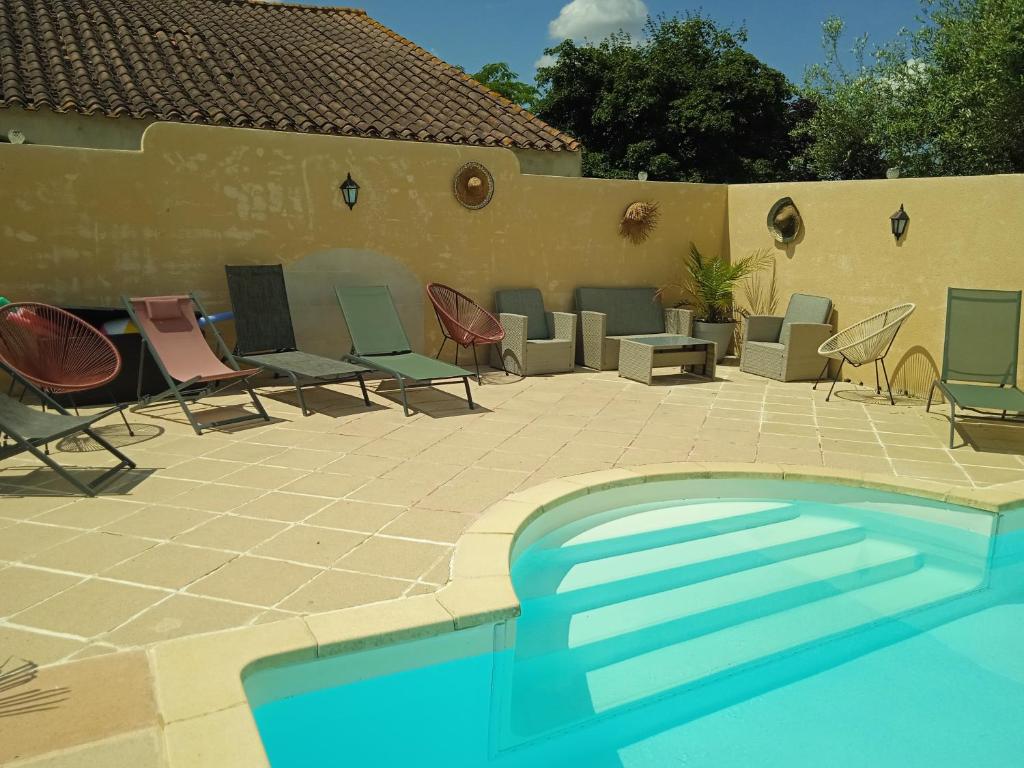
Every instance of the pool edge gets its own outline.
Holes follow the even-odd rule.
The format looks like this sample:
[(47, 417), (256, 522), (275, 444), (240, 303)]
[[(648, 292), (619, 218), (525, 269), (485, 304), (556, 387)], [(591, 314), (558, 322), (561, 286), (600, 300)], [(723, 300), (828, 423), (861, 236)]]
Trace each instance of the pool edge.
[[(935, 482), (795, 465), (684, 462), (599, 471), (557, 479), (507, 496), (489, 507), (457, 541), (453, 556), (450, 582), (436, 593), (392, 600), (261, 625), (175, 639), (151, 646), (147, 651), (166, 748), (168, 768), (270, 768), (243, 687), (244, 676), (256, 670), (437, 635), (516, 617), (520, 609), (509, 574), (512, 548), (526, 526), (550, 508), (574, 498), (618, 486), (679, 479), (712, 478), (755, 478), (821, 482), (897, 493), (964, 506), (999, 517), (1009, 509), (1024, 505), (1024, 481), (979, 490)], [(1014, 525), (1024, 528), (1023, 515)]]

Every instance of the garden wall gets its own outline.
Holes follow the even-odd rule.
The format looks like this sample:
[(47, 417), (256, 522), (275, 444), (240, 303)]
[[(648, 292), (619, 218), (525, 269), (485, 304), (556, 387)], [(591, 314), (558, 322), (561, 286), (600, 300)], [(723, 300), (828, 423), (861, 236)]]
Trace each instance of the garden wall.
[[(0, 251), (3, 255), (0, 296), (62, 304), (111, 305), (123, 294), (145, 295), (196, 291), (212, 312), (227, 308), (224, 264), (285, 263), (299, 341), (311, 350), (340, 355), (348, 344), (332, 292), (335, 283), (390, 284), (415, 345), (432, 353), (440, 338), (422, 290), (429, 280), (449, 284), (490, 306), (495, 288), (537, 286), (543, 290), (551, 310), (570, 310), (573, 290), (577, 285), (652, 285), (677, 280), (689, 241), (712, 253), (724, 250), (727, 187), (521, 175), (516, 157), (507, 150), (159, 123), (146, 129), (142, 152), (0, 144)], [(453, 198), (452, 178), (460, 166), (471, 159), (485, 164), (495, 177), (493, 202), (481, 210), (467, 210)], [(661, 222), (648, 241), (635, 246), (617, 234), (625, 206), (637, 199), (655, 199), (661, 204)], [(358, 204), (349, 211), (337, 189), (349, 172), (361, 186)]]
[[(918, 308), (897, 339), (888, 360), (897, 387), (925, 395), (941, 366), (947, 286), (1018, 290), (1024, 288), (1024, 174), (980, 177), (743, 185), (729, 187), (729, 245), (734, 258), (765, 247), (775, 254), (781, 313), (790, 294), (795, 291), (831, 296), (840, 328), (899, 303), (914, 302)], [(803, 217), (803, 232), (790, 246), (777, 245), (768, 231), (765, 220), (773, 202), (786, 195), (792, 198)], [(903, 204), (911, 219), (904, 237), (898, 244), (891, 233), (889, 217)], [(844, 376), (874, 384), (874, 372), (865, 368), (844, 371)]]

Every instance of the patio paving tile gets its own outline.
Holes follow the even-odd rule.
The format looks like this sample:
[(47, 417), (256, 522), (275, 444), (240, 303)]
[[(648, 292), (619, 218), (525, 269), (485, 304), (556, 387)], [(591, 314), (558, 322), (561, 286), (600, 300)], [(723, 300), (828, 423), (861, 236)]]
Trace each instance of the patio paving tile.
[(120, 647), (142, 646), (187, 635), (206, 633), (245, 625), (261, 613), (262, 609), (208, 598), (177, 593), (148, 609), (104, 637), (106, 641)]
[(11, 617), (10, 623), (89, 638), (110, 630), (129, 619), (167, 594), (162, 591), (98, 579), (89, 579)]
[(332, 564), (363, 541), (367, 535), (328, 528), (305, 525), (297, 525), (283, 531), (254, 549), (253, 554), (266, 557), (272, 557), (304, 564), (326, 567)]
[(434, 565), (451, 548), (435, 543), (394, 538), (373, 537), (340, 559), (335, 564), (335, 568), (411, 580), (417, 579)]
[(233, 553), (220, 550), (166, 543), (154, 547), (132, 558), (104, 570), (103, 576), (114, 579), (170, 589), (179, 589), (212, 572), (235, 557)]
[(220, 515), (194, 529), (174, 538), (174, 542), (239, 552), (244, 552), (265, 541), (286, 528), (287, 524), (274, 521), (253, 519), (228, 515)]
[(41, 552), (27, 559), (27, 564), (89, 575), (101, 572), (154, 546), (154, 541), (108, 532), (87, 532)]
[(305, 519), (331, 503), (330, 499), (316, 496), (274, 491), (258, 498), (232, 511), (233, 515), (285, 522), (297, 522)]
[(134, 536), (165, 540), (196, 527), (214, 518), (214, 513), (173, 506), (148, 505), (150, 506), (133, 507), (136, 511), (101, 526), (101, 530)]
[(130, 515), (144, 508), (144, 504), (122, 500), (97, 497), (85, 499), (77, 499), (53, 510), (32, 517), (34, 522), (90, 530), (101, 527)]
[(463, 532), (478, 516), (474, 514), (427, 509), (414, 508), (401, 514), (381, 530), (381, 534), (444, 543), (455, 543)]
[(372, 503), (355, 500), (340, 500), (331, 504), (305, 521), (309, 524), (366, 533), (374, 533), (401, 514), (406, 508), (402, 506)]
[(23, 560), (81, 534), (79, 530), (42, 525), (29, 522), (20, 522), (6, 528), (0, 538), (0, 560), (15, 561)]
[(282, 602), (279, 607), (288, 610), (303, 613), (317, 613), (346, 608), (358, 605), (392, 599), (400, 596), (410, 587), (408, 582), (361, 573), (330, 570), (323, 572)]
[(0, 583), (3, 587), (0, 591), (0, 618), (22, 611), (80, 582), (82, 577), (19, 566), (11, 566), (0, 570)]
[(279, 487), (279, 490), (291, 493), (297, 493), (320, 496), (330, 498), (342, 498), (354, 490), (366, 484), (369, 479), (364, 477), (335, 474), (331, 473), (311, 472), (291, 482)]
[(188, 586), (188, 593), (219, 598), (259, 606), (272, 607), (317, 574), (317, 569), (282, 561), (245, 555), (235, 559), (213, 573)]

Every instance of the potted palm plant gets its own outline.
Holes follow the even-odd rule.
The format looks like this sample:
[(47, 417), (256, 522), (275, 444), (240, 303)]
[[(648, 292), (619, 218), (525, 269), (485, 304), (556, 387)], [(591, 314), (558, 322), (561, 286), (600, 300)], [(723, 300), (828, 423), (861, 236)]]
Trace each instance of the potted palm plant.
[(736, 327), (733, 293), (739, 282), (750, 277), (769, 264), (771, 260), (770, 254), (760, 250), (736, 261), (728, 262), (719, 258), (705, 258), (692, 243), (682, 285), (665, 286), (662, 291), (671, 288), (679, 289), (689, 295), (689, 301), (680, 302), (692, 307), (696, 316), (693, 331), (694, 337), (715, 342), (717, 347), (717, 361), (721, 361), (725, 356)]

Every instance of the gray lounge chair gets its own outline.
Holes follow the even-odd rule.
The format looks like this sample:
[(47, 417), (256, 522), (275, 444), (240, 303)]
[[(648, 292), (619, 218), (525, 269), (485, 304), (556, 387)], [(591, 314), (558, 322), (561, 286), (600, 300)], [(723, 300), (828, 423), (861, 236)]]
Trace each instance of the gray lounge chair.
[(930, 390), (926, 411), (930, 409), (935, 390), (939, 389), (950, 406), (950, 448), (954, 445), (956, 409), (1001, 412), (1000, 419), (1005, 419), (1008, 413), (1024, 414), (1024, 393), (1017, 386), (1017, 374), (1022, 292), (949, 288), (947, 295), (947, 308), (942, 372)]
[(336, 293), (352, 342), (352, 350), (346, 359), (363, 366), (386, 373), (396, 379), (399, 385), (405, 416), (410, 415), (406, 389), (432, 386), (437, 383), (463, 380), (469, 408), (474, 408), (469, 382), (470, 372), (462, 368), (412, 351), (389, 290), (386, 286), (362, 286), (358, 287), (336, 287)]
[(495, 309), (505, 333), (504, 339), (493, 347), (497, 365), (524, 376), (574, 371), (575, 361), (576, 331), (577, 315), (564, 312), (546, 312), (541, 292), (535, 288), (500, 290), (495, 292)]
[[(622, 338), (642, 336), (647, 337), (665, 335), (692, 336), (693, 311), (680, 308), (663, 308), (654, 287), (606, 288), (580, 287), (575, 290), (575, 308), (579, 315), (577, 354), (577, 362), (586, 367), (598, 370), (616, 370), (619, 362), (619, 343)], [(667, 354), (659, 364), (673, 366), (680, 363), (673, 357)]]
[(296, 390), (303, 415), (311, 415), (303, 394), (303, 388), (357, 378), (366, 407), (370, 403), (364, 379), (367, 368), (344, 361), (304, 352), (297, 349), (282, 265), (225, 266), (230, 298), (234, 313), (236, 336), (234, 355), (236, 359), (288, 378)]
[(786, 382), (816, 379), (826, 359), (818, 352), (819, 348), (833, 333), (830, 321), (833, 303), (828, 298), (797, 293), (792, 295), (784, 317), (766, 316), (751, 316), (746, 318), (740, 365), (742, 371)]
[[(55, 471), (64, 479), (86, 495), (93, 496), (123, 469), (134, 469), (136, 464), (91, 428), (93, 424), (110, 414), (121, 411), (125, 406), (118, 406), (99, 414), (83, 417), (72, 415), (52, 398), (9, 367), (1, 366), (16, 382), (24, 386), (26, 391), (33, 393), (51, 412), (37, 410), (7, 395), (0, 394), (0, 434), (7, 436), (12, 443), (0, 443), (0, 460), (25, 452), (30, 453)], [(79, 433), (84, 433), (118, 459), (117, 465), (107, 470), (91, 481), (84, 482), (59, 464), (45, 449), (46, 444)]]

